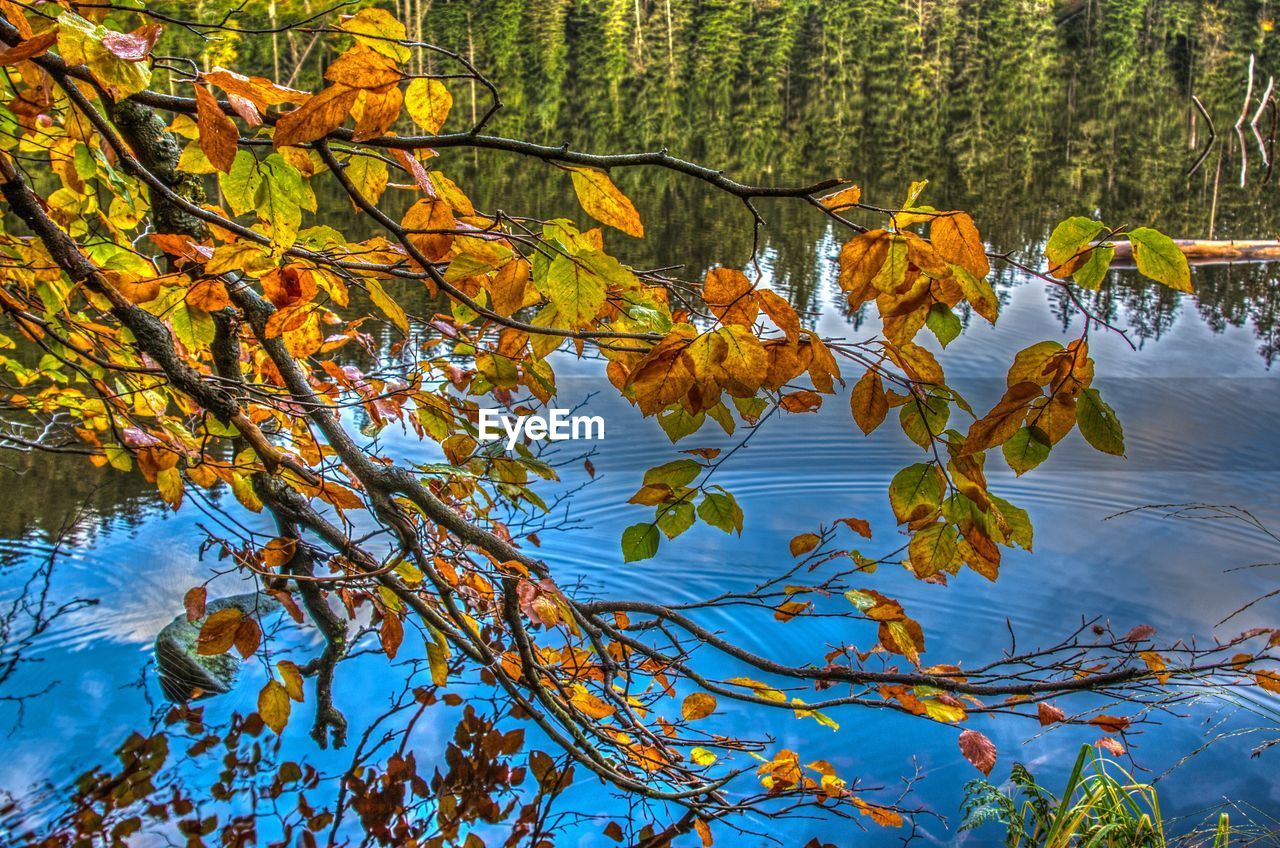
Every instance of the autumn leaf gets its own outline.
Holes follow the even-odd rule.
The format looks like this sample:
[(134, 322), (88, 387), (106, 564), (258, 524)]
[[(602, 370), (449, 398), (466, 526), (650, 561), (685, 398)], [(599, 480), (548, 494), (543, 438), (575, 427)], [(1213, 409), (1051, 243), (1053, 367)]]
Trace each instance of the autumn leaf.
[(1106, 227), (1103, 223), (1076, 215), (1059, 223), (1052, 232), (1043, 252), (1050, 264), (1050, 271), (1055, 277), (1064, 278), (1074, 272), (1076, 268), (1070, 264)]
[(623, 531), (621, 544), (625, 563), (650, 558), (656, 554), (659, 547), (660, 539), (658, 528), (653, 523), (639, 523), (628, 527)]
[(930, 237), (934, 248), (945, 261), (962, 267), (978, 280), (984, 279), (990, 272), (990, 267), (980, 235), (972, 219), (967, 213), (954, 212), (935, 217), (930, 226)]
[(285, 687), (278, 681), (273, 678), (267, 681), (258, 696), (258, 712), (264, 722), (269, 727), (278, 735), (282, 733), (289, 720), (291, 709), (290, 699)]
[(239, 627), (244, 618), (243, 613), (236, 607), (228, 607), (210, 614), (202, 626), (197, 639), (197, 654), (204, 656), (211, 656), (225, 653), (230, 650), (235, 643)]
[(793, 557), (799, 557), (815, 549), (820, 544), (821, 539), (817, 534), (809, 533), (806, 533), (795, 536), (789, 543), (790, 552)]
[(561, 254), (552, 261), (543, 284), (544, 290), (551, 302), (556, 306), (558, 313), (567, 325), (574, 328), (587, 326), (599, 313), (606, 301), (606, 281), (577, 257)]
[(717, 699), (708, 693), (696, 692), (686, 697), (683, 702), (681, 708), (682, 717), (687, 721), (696, 721), (710, 716), (715, 710), (717, 706)]
[(404, 96), (404, 107), (414, 122), (428, 134), (437, 134), (445, 123), (452, 107), (453, 101), (452, 95), (443, 83), (433, 78), (418, 77), (413, 79), (406, 88)]
[(184, 596), (184, 608), (186, 613), (187, 621), (192, 623), (204, 617), (207, 597), (207, 589), (203, 586), (197, 586), (189, 590)]
[(1046, 702), (1040, 702), (1037, 706), (1037, 714), (1040, 725), (1045, 726), (1065, 720), (1065, 715), (1062, 710)]
[(637, 238), (643, 237), (644, 229), (638, 213), (632, 203), (614, 184), (605, 172), (591, 168), (583, 167), (561, 166), (569, 171), (577, 197), (584, 211), (599, 221)]
[(1089, 444), (1101, 452), (1123, 457), (1125, 451), (1123, 429), (1113, 409), (1103, 401), (1097, 389), (1087, 388), (1082, 391), (1077, 399), (1076, 408), (1076, 419), (1081, 433)]
[(959, 737), (959, 745), (962, 755), (985, 776), (989, 776), (997, 760), (997, 751), (995, 745), (983, 734), (974, 730), (964, 730)]
[(236, 156), (239, 139), (239, 131), (231, 120), (222, 110), (215, 97), (205, 85), (195, 84), (197, 112), (197, 120), (200, 136), (200, 146), (211, 164), (220, 171), (226, 173), (230, 171)]
[(834, 211), (839, 211), (858, 204), (861, 199), (862, 193), (860, 187), (854, 185), (822, 197), (818, 199), (824, 208)]
[(358, 90), (339, 84), (335, 84), (306, 100), (303, 105), (282, 115), (275, 125), (273, 143), (276, 149), (292, 145), (298, 145), (324, 138), (344, 122), (356, 100)]
[(1018, 430), (1032, 400), (1043, 395), (1041, 387), (1035, 383), (1029, 381), (1018, 383), (1008, 388), (999, 402), (984, 416), (971, 424), (960, 452), (967, 454), (975, 453), (1003, 443), (1012, 437)]
[(298, 702), (303, 702), (305, 697), (302, 674), (298, 666), (290, 660), (280, 660), (277, 664), (277, 670), (280, 675), (283, 687), (291, 700)]
[(853, 418), (864, 435), (868, 435), (882, 423), (886, 416), (889, 408), (879, 373), (872, 369), (868, 369), (855, 385), (851, 393), (850, 400)]

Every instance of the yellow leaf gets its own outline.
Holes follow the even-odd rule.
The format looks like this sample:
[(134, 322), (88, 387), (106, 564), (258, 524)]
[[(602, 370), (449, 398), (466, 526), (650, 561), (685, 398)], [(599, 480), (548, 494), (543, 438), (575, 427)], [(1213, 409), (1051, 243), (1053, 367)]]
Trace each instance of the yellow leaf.
[(305, 697), (301, 672), (296, 664), (288, 660), (281, 660), (276, 664), (285, 690), (291, 700), (299, 702), (303, 701)]
[(404, 105), (413, 121), (428, 134), (435, 134), (439, 132), (449, 115), (453, 102), (453, 97), (443, 83), (435, 79), (418, 77), (412, 80), (407, 87), (404, 96)]
[(687, 721), (696, 721), (711, 715), (717, 707), (717, 701), (714, 696), (703, 692), (696, 692), (685, 698), (682, 704), (681, 711), (683, 718)]
[(264, 722), (277, 734), (281, 734), (289, 719), (291, 708), (290, 698), (284, 686), (278, 680), (270, 679), (259, 693), (258, 702), (258, 711)]
[(397, 301), (389, 295), (377, 280), (369, 279), (364, 282), (371, 299), (400, 330), (407, 335), (409, 331), (409, 327), (407, 314)]
[(583, 167), (565, 167), (570, 173), (578, 199), (584, 210), (595, 219), (637, 238), (644, 236), (644, 229), (638, 213), (632, 203), (613, 183), (607, 174), (595, 169)]
[(613, 715), (616, 711), (615, 707), (607, 703), (587, 690), (582, 684), (575, 684), (571, 692), (569, 700), (576, 708), (591, 718), (596, 719), (602, 719)]

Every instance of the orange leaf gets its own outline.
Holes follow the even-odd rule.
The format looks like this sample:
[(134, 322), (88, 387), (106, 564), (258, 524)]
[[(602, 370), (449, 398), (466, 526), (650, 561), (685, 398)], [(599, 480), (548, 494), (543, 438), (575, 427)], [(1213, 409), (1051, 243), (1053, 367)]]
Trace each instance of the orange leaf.
[(195, 89), (200, 148), (213, 166), (224, 173), (229, 173), (236, 155), (239, 138), (239, 132), (234, 123), (222, 110), (216, 98), (205, 85), (195, 84)]
[(798, 557), (813, 550), (820, 544), (821, 540), (817, 534), (809, 533), (806, 533), (795, 536), (790, 542), (789, 547), (792, 557)]
[(234, 645), (239, 626), (243, 618), (243, 613), (235, 607), (229, 607), (210, 614), (202, 626), (197, 641), (197, 654), (207, 656), (222, 654), (228, 651)]
[(865, 435), (869, 435), (873, 431), (882, 423), (886, 416), (889, 408), (882, 381), (878, 373), (869, 369), (855, 385), (850, 396), (851, 409), (854, 420)]
[(946, 261), (960, 266), (968, 271), (976, 278), (980, 280), (988, 275), (990, 267), (980, 235), (970, 216), (962, 211), (935, 217), (930, 226), (930, 238), (936, 253)]
[(325, 137), (344, 122), (357, 97), (358, 90), (336, 83), (309, 99), (300, 107), (284, 114), (277, 120), (273, 143), (275, 148), (301, 144)]

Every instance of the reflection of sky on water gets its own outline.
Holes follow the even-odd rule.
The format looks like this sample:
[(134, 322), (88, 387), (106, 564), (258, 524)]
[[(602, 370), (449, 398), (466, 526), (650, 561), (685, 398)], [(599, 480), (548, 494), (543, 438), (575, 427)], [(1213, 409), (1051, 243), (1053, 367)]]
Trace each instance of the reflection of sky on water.
[[(865, 582), (899, 600), (925, 627), (929, 663), (991, 660), (1009, 645), (1008, 619), (1022, 647), (1049, 643), (1072, 631), (1083, 617), (1103, 616), (1119, 631), (1151, 623), (1163, 638), (1212, 638), (1216, 621), (1276, 583), (1272, 569), (1227, 570), (1280, 556), (1262, 534), (1220, 523), (1172, 521), (1148, 512), (1105, 521), (1114, 512), (1145, 504), (1193, 500), (1244, 505), (1280, 529), (1279, 465), (1268, 450), (1277, 437), (1279, 396), (1246, 328), (1215, 334), (1186, 308), (1172, 330), (1134, 353), (1120, 339), (1096, 331), (1091, 340), (1101, 389), (1125, 426), (1130, 456), (1124, 460), (1096, 454), (1074, 435), (1040, 468), (1018, 481), (993, 456), (989, 473), (996, 491), (1030, 511), (1036, 526), (1036, 554), (1007, 553), (996, 585), (966, 571), (948, 587), (927, 585), (888, 565)], [(571, 532), (543, 532), (541, 551), (562, 583), (598, 596), (688, 600), (751, 584), (786, 561), (789, 538), (838, 517), (868, 518), (878, 535), (861, 549), (875, 556), (899, 544), (884, 492), (894, 470), (921, 457), (891, 421), (871, 438), (863, 438), (849, 421), (846, 398), (832, 398), (818, 415), (773, 418), (715, 478), (740, 499), (747, 525), (740, 541), (700, 525), (646, 563), (621, 564), (619, 530), (649, 513), (626, 503), (645, 468), (677, 455), (654, 422), (644, 422), (617, 397), (601, 392), (589, 408), (607, 419), (608, 435), (592, 459), (600, 478), (570, 503)], [(126, 733), (149, 722), (144, 690), (137, 687), (155, 633), (181, 610), (181, 596), (216, 564), (195, 560), (209, 518), (189, 503), (178, 516), (151, 517), (135, 528), (112, 524), (87, 547), (69, 547), (54, 576), (59, 594), (100, 598), (101, 604), (62, 621), (39, 645), (40, 665), (29, 667), (15, 687), (49, 674), (62, 683), (34, 705), (0, 758), (0, 785), (12, 789), (70, 775), (107, 758)], [(956, 750), (955, 730), (894, 714), (847, 710), (833, 715), (843, 725), (838, 734), (782, 713), (772, 719), (778, 743), (830, 761), (870, 784), (896, 781), (917, 759), (926, 778), (918, 801), (955, 822), (962, 783), (976, 774)], [(1037, 340), (1063, 337), (1042, 285), (1016, 286), (996, 329), (977, 322), (946, 353), (944, 365), (975, 408), (987, 409), (1003, 390), (1003, 371), (1013, 352)], [(1273, 807), (1269, 757), (1249, 760), (1247, 752), (1261, 736), (1213, 747), (1164, 781), (1166, 812), (1191, 813), (1225, 796)], [(819, 661), (827, 643), (849, 638), (870, 646), (875, 637), (866, 625), (799, 620), (788, 623), (718, 611), (703, 620), (759, 651), (793, 662)], [(1062, 728), (1034, 739), (1030, 724), (976, 720), (1001, 750), (1000, 776), (1014, 759), (1043, 766), (1048, 785), (1057, 784), (1074, 748), (1098, 735), (1082, 728)], [(1167, 721), (1131, 738), (1139, 763), (1160, 773), (1205, 740), (1221, 710), (1206, 704), (1188, 721)], [(397, 686), (381, 658), (360, 658), (342, 669), (335, 696), (355, 727), (382, 710)], [(209, 703), (210, 715), (252, 711), (262, 670), (248, 667), (242, 687)], [(561, 372), (562, 406), (572, 406), (589, 387), (597, 363), (565, 363)], [(308, 703), (287, 730), (286, 754), (311, 756)], [(722, 701), (724, 731), (759, 732), (759, 715)], [(1272, 608), (1260, 605), (1217, 635), (1274, 623)], [(419, 729), (419, 761), (428, 761), (451, 724)], [(843, 824), (813, 830), (841, 844), (883, 844), (883, 833), (858, 841)], [(712, 422), (678, 448), (729, 445)], [(425, 449), (386, 430), (383, 435), (392, 451), (419, 459)], [(860, 337), (841, 318), (828, 315), (819, 328), (826, 334)], [(235, 512), (245, 527), (271, 535), (266, 517)], [(244, 590), (235, 575), (214, 582), (213, 596)], [(580, 483), (585, 473), (575, 462), (562, 469), (565, 489)], [(564, 844), (597, 844), (596, 830), (588, 829)], [(300, 658), (310, 654), (306, 640), (284, 638)], [(932, 839), (949, 840), (938, 824), (926, 824)], [(731, 663), (716, 661), (715, 674), (735, 674)], [(1242, 726), (1259, 719), (1236, 715), (1225, 726)], [(579, 801), (599, 790), (583, 779)], [(317, 761), (335, 766), (343, 762), (329, 752)]]

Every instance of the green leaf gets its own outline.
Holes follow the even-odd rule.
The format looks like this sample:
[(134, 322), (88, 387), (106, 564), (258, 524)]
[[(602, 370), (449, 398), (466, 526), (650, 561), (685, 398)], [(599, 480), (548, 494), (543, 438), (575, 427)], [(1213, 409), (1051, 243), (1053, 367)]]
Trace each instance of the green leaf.
[(1101, 246), (1093, 249), (1087, 262), (1072, 275), (1076, 283), (1087, 289), (1095, 291), (1099, 290), (1106, 276), (1115, 253), (1114, 248), (1109, 246)]
[(1139, 273), (1155, 281), (1181, 292), (1194, 293), (1188, 261), (1171, 238), (1153, 229), (1147, 228), (1137, 228), (1128, 233)]
[(899, 418), (901, 427), (906, 435), (919, 446), (927, 449), (932, 443), (932, 437), (943, 433), (949, 420), (950, 406), (946, 399), (937, 395), (929, 394), (922, 400), (911, 398), (900, 408)]
[(589, 324), (596, 316), (605, 303), (606, 295), (605, 280), (574, 257), (560, 254), (551, 263), (541, 287), (556, 308), (561, 319), (576, 328)]
[(1024, 426), (1017, 431), (1002, 447), (1003, 454), (1010, 468), (1019, 476), (1041, 464), (1049, 455), (1051, 447), (1044, 434), (1039, 428)]
[(218, 182), (223, 198), (233, 215), (240, 216), (256, 208), (257, 196), (262, 177), (257, 160), (249, 150), (238, 150), (229, 172), (218, 174)]
[(703, 470), (703, 466), (694, 459), (680, 459), (647, 470), (644, 475), (643, 481), (645, 485), (664, 484), (674, 489), (683, 488), (696, 479)]
[(930, 307), (926, 321), (926, 325), (934, 334), (944, 348), (952, 341), (959, 336), (963, 329), (960, 319), (945, 303), (935, 303)]
[(93, 23), (71, 12), (65, 12), (58, 16), (57, 44), (61, 56), (68, 66), (86, 65), (96, 79), (111, 90), (117, 101), (146, 89), (151, 80), (151, 66), (146, 59), (135, 61), (122, 59), (105, 46), (104, 39), (111, 35), (119, 38), (120, 34), (101, 25)]
[(670, 539), (674, 539), (690, 528), (695, 521), (695, 512), (693, 504), (687, 500), (665, 505), (658, 507), (657, 526)]
[(622, 535), (621, 545), (625, 563), (651, 558), (657, 553), (660, 542), (660, 535), (657, 527), (651, 523), (637, 523), (625, 529)]
[(697, 508), (697, 514), (706, 523), (728, 533), (736, 532), (741, 534), (743, 523), (743, 513), (735, 498), (729, 492), (716, 493), (707, 493)]
[(705, 422), (706, 418), (705, 414), (700, 412), (696, 415), (692, 415), (679, 404), (675, 404), (670, 408), (658, 414), (658, 423), (673, 444), (686, 436), (698, 431)]
[(889, 495), (891, 506), (900, 524), (929, 516), (938, 510), (943, 500), (943, 482), (941, 474), (934, 464), (921, 463), (909, 466), (898, 472), (892, 480), (889, 489)]
[(213, 340), (215, 333), (215, 329), (212, 318), (208, 314), (198, 310), (189, 310), (185, 304), (181, 304), (173, 310), (171, 317), (171, 323), (176, 336), (188, 350), (193, 352), (209, 345)]
[(1077, 423), (1081, 433), (1089, 444), (1101, 452), (1120, 456), (1124, 456), (1124, 440), (1122, 427), (1113, 409), (1103, 401), (1098, 390), (1094, 388), (1087, 388), (1082, 391), (1077, 400), (1076, 407)]
[(912, 567), (917, 576), (921, 578), (928, 578), (944, 570), (951, 570), (951, 565), (956, 559), (958, 548), (957, 532), (955, 527), (946, 523), (938, 523), (929, 526), (914, 535), (909, 544), (909, 554)]
[(1064, 265), (1069, 261), (1102, 232), (1107, 228), (1103, 223), (1080, 216), (1076, 216), (1063, 221), (1056, 226), (1044, 249), (1044, 254), (1054, 268)]

